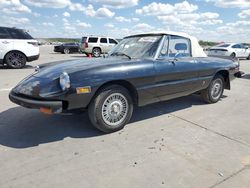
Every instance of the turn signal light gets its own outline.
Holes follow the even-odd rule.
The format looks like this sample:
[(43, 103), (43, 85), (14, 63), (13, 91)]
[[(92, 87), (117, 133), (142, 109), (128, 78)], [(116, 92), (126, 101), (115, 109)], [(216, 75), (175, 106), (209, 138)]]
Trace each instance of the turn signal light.
[(52, 109), (50, 108), (40, 108), (40, 112), (44, 113), (45, 114), (49, 114), (49, 115), (53, 114)]
[(76, 88), (77, 94), (79, 94), (90, 93), (91, 91), (91, 87), (87, 86), (88, 87), (80, 87)]

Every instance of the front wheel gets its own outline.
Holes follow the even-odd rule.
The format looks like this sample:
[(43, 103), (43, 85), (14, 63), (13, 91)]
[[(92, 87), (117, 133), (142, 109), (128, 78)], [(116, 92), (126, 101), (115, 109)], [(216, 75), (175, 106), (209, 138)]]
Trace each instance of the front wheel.
[(66, 48), (64, 50), (64, 54), (69, 54), (70, 52), (70, 50)]
[(248, 55), (247, 60), (250, 60), (250, 53), (249, 56)]
[(92, 53), (94, 57), (100, 57), (101, 53), (101, 52), (100, 48), (93, 48)]
[(133, 102), (131, 97), (127, 89), (121, 86), (117, 85), (111, 85), (101, 90), (90, 104), (88, 110), (89, 118), (92, 124), (98, 129), (106, 133), (109, 133), (114, 132), (120, 130), (130, 121), (133, 111)]
[(6, 55), (5, 60), (7, 65), (11, 68), (15, 69), (19, 69), (23, 68), (26, 64), (27, 58), (26, 60), (26, 56), (22, 53), (17, 51), (12, 51), (14, 52), (10, 52)]
[(221, 75), (217, 75), (211, 82), (209, 86), (205, 90), (201, 91), (201, 95), (204, 101), (211, 104), (211, 103), (215, 103), (218, 102), (223, 94), (224, 90), (224, 79)]

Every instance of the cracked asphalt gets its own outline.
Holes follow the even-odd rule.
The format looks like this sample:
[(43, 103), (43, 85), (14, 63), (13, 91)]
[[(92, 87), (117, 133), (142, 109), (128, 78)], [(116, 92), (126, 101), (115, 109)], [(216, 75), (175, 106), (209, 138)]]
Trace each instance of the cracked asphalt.
[(20, 107), (10, 102), (8, 98), (9, 90), (25, 77), (33, 72), (36, 65), (53, 61), (69, 59), (87, 58), (80, 54), (53, 54), (51, 46), (42, 46), (40, 60), (29, 63), (23, 70), (11, 70), (0, 66), (0, 187), (67, 187), (102, 188), (106, 187), (133, 188), (171, 187), (184, 188), (246, 188), (250, 187), (250, 80), (250, 61), (241, 60), (241, 70), (245, 72), (245, 77), (232, 81), (232, 90), (226, 90), (222, 99), (216, 104), (205, 105), (199, 96), (193, 95), (136, 109), (131, 122), (121, 131), (111, 134), (103, 134), (92, 127), (86, 114), (69, 115), (65, 116), (59, 115), (50, 116), (44, 115), (38, 111)]

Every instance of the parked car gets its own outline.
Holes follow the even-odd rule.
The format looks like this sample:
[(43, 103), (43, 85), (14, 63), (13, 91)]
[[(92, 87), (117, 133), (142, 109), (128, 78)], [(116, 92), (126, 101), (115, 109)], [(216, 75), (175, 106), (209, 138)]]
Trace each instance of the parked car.
[(224, 44), (220, 44), (209, 49), (208, 54), (209, 56), (220, 57), (240, 58), (245, 58), (249, 60), (250, 58), (250, 49), (242, 44), (232, 43), (226, 43)]
[(39, 50), (38, 41), (33, 39), (27, 32), (21, 29), (5, 27), (0, 27), (0, 63), (2, 64), (6, 64), (11, 68), (17, 69), (22, 68), (26, 65), (26, 62), (28, 62), (36, 60), (39, 58)]
[(54, 47), (54, 52), (58, 52), (66, 54), (80, 52), (79, 43), (63, 43), (63, 44), (55, 46)]
[(80, 48), (82, 52), (88, 55), (88, 54), (92, 54), (94, 57), (98, 57), (102, 54), (108, 53), (116, 44), (118, 44), (117, 40), (116, 40), (112, 38), (106, 37), (88, 36), (86, 37), (82, 37), (80, 44)]
[(134, 35), (126, 37), (110, 52), (108, 57), (95, 59), (81, 59), (54, 65), (44, 65), (30, 76), (21, 82), (10, 92), (9, 97), (11, 101), (24, 107), (40, 109), (43, 113), (66, 113), (84, 109), (88, 110), (90, 120), (94, 126), (104, 132), (109, 133), (122, 129), (130, 120), (135, 106), (142, 106), (153, 103), (188, 95), (199, 92), (206, 103), (214, 103), (218, 102), (223, 94), (224, 89), (231, 89), (230, 81), (234, 79), (239, 72), (239, 62), (226, 59), (207, 57), (203, 50), (199, 45), (197, 39), (186, 34), (166, 32), (167, 33), (157, 33)]

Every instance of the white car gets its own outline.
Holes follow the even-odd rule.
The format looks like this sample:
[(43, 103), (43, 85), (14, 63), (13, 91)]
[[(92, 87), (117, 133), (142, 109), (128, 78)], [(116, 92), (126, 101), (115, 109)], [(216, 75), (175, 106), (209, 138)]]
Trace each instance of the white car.
[(250, 58), (250, 49), (242, 44), (236, 43), (223, 43), (225, 44), (220, 44), (209, 49), (208, 54), (208, 56), (224, 57), (239, 58), (245, 58), (249, 60)]
[(6, 64), (11, 68), (16, 68), (14, 69), (23, 68), (26, 64), (26, 62), (28, 62), (36, 60), (39, 58), (39, 50), (38, 41), (33, 39), (28, 33), (23, 30), (15, 28), (1, 27), (0, 28), (0, 63), (2, 64)]
[(80, 50), (84, 53), (88, 54), (92, 54), (94, 57), (98, 57), (102, 54), (108, 53), (117, 43), (118, 45), (118, 41), (117, 41), (113, 38), (107, 37), (89, 36), (85, 37), (82, 37), (80, 44)]

